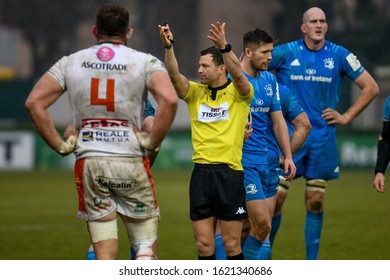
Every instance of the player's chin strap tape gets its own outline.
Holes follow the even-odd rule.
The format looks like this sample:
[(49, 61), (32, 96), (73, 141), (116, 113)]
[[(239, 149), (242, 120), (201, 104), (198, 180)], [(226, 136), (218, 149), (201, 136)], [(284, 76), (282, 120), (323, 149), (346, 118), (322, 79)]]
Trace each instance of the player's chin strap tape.
[(312, 180), (307, 180), (306, 185), (306, 189), (308, 190), (312, 190), (316, 191), (325, 192), (325, 189), (327, 185), (328, 184), (326, 180), (318, 179), (310, 179)]

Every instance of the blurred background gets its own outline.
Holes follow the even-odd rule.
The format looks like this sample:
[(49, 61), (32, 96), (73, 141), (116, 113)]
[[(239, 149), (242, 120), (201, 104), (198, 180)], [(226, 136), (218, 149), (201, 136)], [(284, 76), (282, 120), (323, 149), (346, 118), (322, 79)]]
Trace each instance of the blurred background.
[[(226, 22), (226, 35), (236, 54), (240, 55), (242, 48), (242, 37), (245, 32), (258, 27), (266, 30), (277, 39), (277, 44), (301, 38), (300, 26), (303, 12), (309, 7), (318, 6), (325, 11), (329, 25), (327, 39), (344, 46), (355, 54), (363, 65), (376, 79), (381, 89), (381, 95), (350, 125), (338, 128), (339, 142), (340, 168), (373, 168), (376, 157), (376, 140), (381, 128), (383, 105), (390, 91), (390, 53), (388, 49), (390, 42), (390, 0), (319, 0), (315, 1), (295, 0), (212, 0), (179, 0), (120, 0), (113, 1), (128, 8), (130, 12), (130, 25), (135, 30), (129, 43), (133, 48), (153, 54), (163, 60), (164, 49), (159, 38), (157, 25), (167, 22), (173, 31), (175, 38), (175, 50), (179, 63), (181, 72), (192, 79), (197, 80), (198, 59), (200, 50), (211, 45), (211, 41), (206, 38), (210, 24), (217, 21)], [(38, 0), (0, 0), (0, 170), (72, 169), (74, 159), (70, 157), (62, 158), (48, 148), (34, 131), (24, 107), (25, 100), (37, 79), (53, 64), (61, 57), (94, 44), (96, 40), (91, 33), (96, 7), (111, 1), (95, 0), (74, 0), (60, 1)], [(185, 103), (181, 101), (173, 127), (164, 142), (154, 168), (159, 169), (186, 168), (192, 166), (191, 160), (192, 152), (188, 114)], [(70, 118), (69, 106), (66, 94), (50, 110), (59, 130), (63, 130)], [(346, 79), (344, 85), (338, 110), (343, 113), (357, 95), (357, 89)]]

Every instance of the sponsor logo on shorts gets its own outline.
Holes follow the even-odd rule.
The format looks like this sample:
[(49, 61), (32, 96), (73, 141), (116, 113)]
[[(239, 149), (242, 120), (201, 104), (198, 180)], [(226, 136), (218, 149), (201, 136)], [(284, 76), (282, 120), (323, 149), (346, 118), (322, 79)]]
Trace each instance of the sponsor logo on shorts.
[(135, 213), (144, 213), (145, 211), (145, 205), (141, 203), (137, 203), (134, 210)]
[(236, 215), (239, 214), (245, 214), (246, 212), (243, 207), (239, 207), (236, 213)]
[(253, 195), (257, 193), (258, 192), (257, 188), (255, 184), (248, 184), (250, 185), (246, 186), (246, 193), (249, 194)]
[(99, 186), (106, 187), (112, 189), (134, 189), (135, 185), (135, 180), (131, 179), (117, 179), (100, 177), (96, 179)]
[(102, 200), (100, 198), (96, 197), (94, 197), (93, 200), (95, 205), (98, 206), (101, 204), (102, 204)]

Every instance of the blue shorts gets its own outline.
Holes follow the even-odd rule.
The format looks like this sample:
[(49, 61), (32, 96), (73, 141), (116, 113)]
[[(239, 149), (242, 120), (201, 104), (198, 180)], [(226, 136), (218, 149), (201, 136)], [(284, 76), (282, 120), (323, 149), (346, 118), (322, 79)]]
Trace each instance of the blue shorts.
[(271, 157), (268, 157), (269, 170), (268, 181), (268, 192), (270, 196), (269, 197), (275, 196), (277, 192), (277, 188), (279, 184), (279, 177), (282, 173), (282, 171), (279, 164), (279, 157), (269, 156)]
[(276, 188), (270, 187), (268, 183), (269, 179), (269, 167), (267, 163), (261, 164), (249, 164), (243, 163), (244, 173), (244, 183), (246, 191), (246, 201), (259, 200), (263, 200), (267, 198), (272, 197), (276, 192)]
[(337, 146), (335, 139), (330, 141), (306, 141), (293, 157), (293, 160), (297, 168), (296, 177), (304, 176), (307, 179), (319, 179), (328, 180), (335, 179), (339, 178), (339, 166)]

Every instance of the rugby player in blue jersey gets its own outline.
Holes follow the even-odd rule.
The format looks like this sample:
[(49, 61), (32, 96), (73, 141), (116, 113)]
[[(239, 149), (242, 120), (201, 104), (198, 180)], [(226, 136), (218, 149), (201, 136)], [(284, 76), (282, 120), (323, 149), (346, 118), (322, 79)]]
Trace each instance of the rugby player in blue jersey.
[[(305, 38), (275, 47), (272, 54), (272, 60), (269, 66), (269, 70), (275, 70), (279, 83), (288, 87), (297, 97), (298, 101), (308, 116), (312, 128), (306, 141), (294, 156), (294, 161), (297, 167), (297, 177), (302, 176), (306, 177), (305, 203), (307, 211), (305, 225), (306, 259), (317, 259), (323, 223), (324, 203), (325, 190), (329, 180), (339, 178), (339, 172), (336, 139), (336, 124), (345, 125), (354, 120), (375, 97), (379, 95), (379, 87), (368, 71), (364, 69), (355, 55), (343, 47), (330, 42), (325, 39), (328, 27), (324, 12), (318, 7), (309, 8), (304, 14), (301, 29)], [(339, 99), (342, 82), (345, 75), (360, 88), (360, 94), (350, 107), (343, 113), (339, 113), (336, 109)], [(276, 215), (275, 219), (280, 219), (281, 215)], [(275, 225), (273, 231), (278, 231)], [(278, 196), (283, 193), (278, 191)]]
[[(280, 102), (283, 116), (286, 121), (290, 136), (291, 153), (294, 155), (299, 149), (305, 141), (311, 129), (311, 125), (307, 115), (302, 108), (296, 98), (287, 87), (279, 84), (279, 90)], [(286, 182), (279, 164), (283, 162), (282, 155), (272, 129), (272, 123), (269, 117), (267, 120), (268, 126), (267, 131), (268, 162), (269, 172), (267, 189), (271, 196), (272, 201), (269, 205), (275, 206), (276, 192), (281, 178), (285, 184)], [(263, 244), (261, 250), (260, 259), (270, 259), (271, 257), (272, 241), (271, 243), (268, 237)], [(274, 213), (274, 211), (279, 209), (269, 208), (271, 217)], [(272, 230), (272, 224), (271, 226), (271, 232)]]
[(385, 192), (386, 189), (385, 184), (385, 172), (390, 161), (390, 96), (386, 100), (384, 107), (383, 120), (382, 130), (378, 140), (377, 153), (377, 157), (375, 169), (375, 177), (373, 185), (376, 190), (381, 193)]
[(241, 66), (247, 78), (254, 88), (255, 94), (250, 107), (250, 111), (252, 116), (252, 125), (253, 131), (251, 136), (244, 144), (243, 149), (242, 162), (244, 169), (244, 183), (246, 190), (246, 203), (250, 226), (249, 233), (246, 238), (243, 248), (245, 259), (260, 259), (260, 250), (269, 233), (271, 226), (272, 213), (274, 208), (276, 191), (276, 186), (273, 191), (268, 189), (268, 177), (269, 173), (267, 139), (267, 119), (270, 118), (272, 123), (272, 128), (283, 156), (283, 172), (286, 173), (287, 180), (292, 179), (295, 174), (296, 168), (292, 160), (292, 155), (290, 147), (290, 141), (286, 124), (281, 111), (277, 82), (275, 76), (271, 73), (267, 71), (268, 65), (272, 57), (271, 53), (273, 49), (273, 38), (266, 32), (260, 29), (256, 29), (246, 33), (243, 38), (243, 46), (244, 52), (242, 57)]
[[(296, 98), (286, 86), (279, 85), (279, 89), (280, 103), (283, 116), (286, 121), (290, 136), (291, 153), (294, 155), (305, 141), (309, 133), (311, 126), (307, 116), (298, 102)], [(266, 200), (269, 206), (269, 216), (273, 215), (276, 196), (276, 192), (282, 173), (280, 166), (280, 164), (284, 159), (280, 159), (281, 153), (274, 133), (273, 132), (271, 119), (267, 117), (267, 130), (266, 128), (268, 155), (268, 167), (269, 171), (268, 175), (267, 184), (263, 186), (263, 192), (266, 192)], [(261, 247), (259, 259), (271, 259), (271, 244), (268, 237), (263, 243)], [(218, 260), (226, 259), (221, 240), (221, 233), (216, 236), (216, 255)], [(250, 226), (248, 221), (245, 221), (243, 228), (243, 232), (242, 237), (244, 241), (247, 237)], [(251, 133), (253, 133), (253, 128), (251, 125)], [(249, 135), (245, 138), (249, 140)]]

